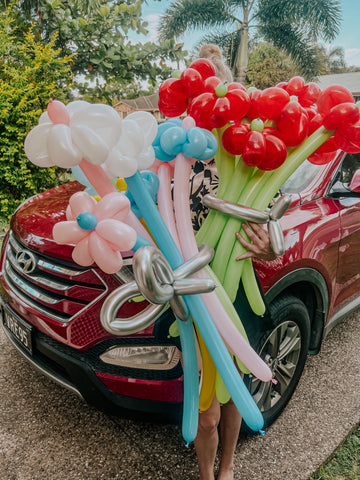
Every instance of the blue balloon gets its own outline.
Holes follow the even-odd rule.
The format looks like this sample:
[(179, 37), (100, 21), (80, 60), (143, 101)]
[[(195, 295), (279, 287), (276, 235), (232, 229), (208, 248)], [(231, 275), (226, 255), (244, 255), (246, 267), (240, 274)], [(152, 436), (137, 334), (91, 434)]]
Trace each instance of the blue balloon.
[[(140, 172), (140, 174), (144, 182), (144, 185), (151, 197), (152, 200), (156, 205), (157, 201), (157, 194), (159, 187), (159, 178), (154, 172), (145, 170)], [(131, 205), (131, 209), (138, 219), (142, 219), (142, 214), (137, 205), (130, 191), (123, 192), (129, 200)]]
[(97, 219), (92, 213), (88, 212), (81, 212), (76, 218), (78, 224), (80, 228), (87, 231), (91, 231), (95, 229), (97, 225)]
[(163, 151), (160, 145), (153, 145), (154, 150), (156, 159), (157, 159), (164, 162), (169, 162), (173, 160), (174, 158), (174, 156), (173, 155), (169, 155)]
[[(198, 417), (198, 407), (199, 385), (196, 348), (193, 325), (190, 320), (185, 322), (178, 319), (177, 320), (182, 348), (184, 371), (184, 392), (183, 415), (182, 431), (184, 439), (188, 443), (192, 442), (195, 438), (197, 433)], [(126, 179), (128, 188), (132, 193), (141, 212), (157, 243), (167, 259), (173, 270), (182, 264), (183, 260), (181, 255), (155, 204), (143, 184), (142, 177), (138, 171), (134, 175)]]
[(85, 190), (89, 195), (96, 195), (97, 193), (96, 191), (79, 166), (77, 165), (71, 169), (71, 171), (74, 177), (78, 182), (87, 187)]
[(209, 131), (205, 129), (201, 129), (203, 133), (207, 139), (207, 146), (203, 153), (197, 157), (198, 160), (203, 161), (209, 160), (214, 157), (215, 154), (218, 148), (218, 145), (216, 137)]
[(169, 155), (175, 156), (181, 152), (183, 144), (186, 140), (187, 134), (186, 130), (181, 127), (174, 127), (167, 129), (162, 135), (160, 139), (160, 145), (163, 150)]
[(193, 158), (197, 159), (199, 155), (202, 155), (207, 146), (207, 140), (202, 130), (198, 127), (191, 127), (187, 132), (187, 142), (183, 143), (182, 150), (183, 154), (189, 158)]

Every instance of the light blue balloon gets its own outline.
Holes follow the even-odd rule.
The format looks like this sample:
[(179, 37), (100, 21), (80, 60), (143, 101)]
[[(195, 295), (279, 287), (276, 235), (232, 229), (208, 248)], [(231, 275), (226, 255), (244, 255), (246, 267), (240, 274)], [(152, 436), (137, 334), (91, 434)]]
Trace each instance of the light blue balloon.
[(81, 212), (76, 218), (76, 220), (80, 228), (86, 231), (92, 231), (96, 228), (97, 224), (97, 219), (92, 213), (88, 212)]
[[(190, 320), (185, 322), (177, 319), (182, 349), (184, 372), (184, 393), (183, 414), (182, 431), (184, 439), (188, 443), (192, 442), (195, 438), (197, 433), (199, 385), (196, 348), (193, 325)], [(155, 204), (143, 184), (142, 177), (138, 171), (132, 176), (126, 179), (128, 188), (131, 192), (142, 214), (156, 241), (172, 268), (175, 269), (183, 263), (182, 257)]]
[(195, 158), (197, 159), (199, 155), (202, 155), (207, 146), (207, 141), (206, 137), (203, 133), (202, 129), (198, 127), (191, 127), (187, 132), (187, 141), (183, 144), (182, 149), (183, 154), (189, 158)]
[(210, 159), (213, 158), (218, 148), (218, 145), (216, 137), (209, 131), (205, 129), (202, 129), (202, 131), (205, 136), (207, 140), (207, 146), (204, 151), (203, 154), (198, 156), (197, 159), (201, 161), (205, 161)]
[(71, 169), (72, 174), (77, 181), (81, 184), (85, 186), (86, 186), (85, 192), (89, 194), (90, 195), (96, 195), (97, 193), (96, 191), (79, 166), (77, 165)]
[(153, 145), (154, 150), (155, 154), (155, 158), (161, 161), (165, 162), (169, 162), (173, 160), (175, 158), (174, 155), (169, 155), (163, 151), (163, 150), (160, 145)]
[(173, 126), (181, 127), (181, 120), (176, 118), (172, 119), (170, 119), (158, 125), (158, 129), (157, 134), (152, 144), (153, 146), (161, 144), (160, 143), (160, 139), (163, 133), (170, 128), (175, 127)]
[(181, 127), (174, 126), (174, 127), (167, 129), (162, 135), (160, 139), (160, 145), (163, 150), (169, 155), (176, 155), (181, 152), (183, 144), (186, 140), (187, 134), (186, 130)]

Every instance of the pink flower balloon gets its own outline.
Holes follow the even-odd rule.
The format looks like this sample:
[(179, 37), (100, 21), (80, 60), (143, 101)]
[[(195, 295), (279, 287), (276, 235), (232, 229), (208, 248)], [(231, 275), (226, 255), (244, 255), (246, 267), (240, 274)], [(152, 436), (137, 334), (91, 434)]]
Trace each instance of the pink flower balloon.
[(59, 244), (75, 244), (72, 256), (74, 261), (83, 266), (89, 266), (96, 263), (100, 269), (109, 274), (115, 273), (122, 268), (123, 260), (120, 252), (129, 251), (134, 247), (137, 239), (137, 234), (135, 230), (123, 222), (126, 218), (130, 211), (130, 203), (126, 196), (118, 192), (114, 192), (105, 196), (98, 202), (84, 191), (75, 193), (70, 199), (66, 213), (67, 221), (57, 223), (53, 229), (53, 238)]

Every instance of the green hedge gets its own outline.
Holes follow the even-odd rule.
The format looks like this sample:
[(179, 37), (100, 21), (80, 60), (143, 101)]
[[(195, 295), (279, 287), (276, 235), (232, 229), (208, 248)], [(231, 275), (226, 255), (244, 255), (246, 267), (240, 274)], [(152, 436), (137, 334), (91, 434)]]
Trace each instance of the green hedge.
[(54, 42), (45, 45), (29, 31), (22, 36), (18, 34), (10, 9), (0, 14), (0, 186), (0, 218), (7, 220), (18, 204), (30, 196), (59, 184), (59, 171), (55, 168), (39, 168), (29, 162), (24, 154), (24, 141), (28, 131), (36, 125), (41, 114), (46, 108), (50, 98), (57, 98), (63, 101), (69, 92), (72, 82), (70, 67), (71, 57), (60, 58), (60, 51), (54, 48)]

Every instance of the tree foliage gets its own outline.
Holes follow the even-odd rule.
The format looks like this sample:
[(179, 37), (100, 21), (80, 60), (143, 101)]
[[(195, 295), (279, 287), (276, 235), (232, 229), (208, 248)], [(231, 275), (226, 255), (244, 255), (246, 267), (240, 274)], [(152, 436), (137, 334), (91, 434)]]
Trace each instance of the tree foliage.
[(72, 83), (72, 78), (70, 67), (71, 57), (63, 57), (55, 46), (56, 39), (51, 40), (48, 45), (44, 45), (30, 30), (19, 36), (11, 7), (0, 13), (0, 181), (1, 185), (0, 198), (0, 218), (8, 217), (19, 203), (30, 196), (54, 186), (58, 183), (58, 172), (53, 168), (41, 169), (30, 163), (27, 159), (24, 152), (24, 140), (29, 130), (37, 124), (40, 115), (44, 110), (51, 97), (64, 100)]
[(321, 39), (328, 41), (332, 40), (338, 32), (341, 18), (339, 4), (334, 0), (304, 0), (300, 1), (286, 0), (222, 0), (175, 0), (166, 11), (162, 18), (160, 25), (160, 33), (162, 38), (170, 38), (182, 36), (187, 30), (194, 29), (214, 30), (214, 33), (208, 34), (202, 39), (202, 43), (215, 43), (222, 47), (236, 78), (244, 82), (248, 61), (248, 43), (254, 32), (264, 40), (287, 52), (298, 65), (298, 72), (307, 78), (315, 76), (319, 73), (319, 66), (315, 43)]
[(148, 24), (141, 17), (143, 0), (115, 0), (109, 3), (103, 0), (28, 0), (17, 3), (18, 23), (22, 25), (34, 22), (34, 33), (46, 44), (56, 34), (55, 46), (61, 49), (63, 55), (73, 55), (72, 71), (76, 81), (82, 82), (82, 91), (86, 86), (86, 94), (93, 98), (97, 92), (99, 100), (110, 102), (111, 98), (105, 86), (117, 84), (123, 87), (145, 79), (152, 86), (169, 76), (171, 69), (168, 65), (169, 61), (181, 61), (185, 56), (180, 44), (171, 39), (156, 44), (151, 42), (134, 44), (129, 39), (129, 32), (146, 35)]
[(273, 86), (282, 81), (287, 81), (297, 74), (297, 67), (287, 53), (269, 44), (262, 42), (260, 42), (250, 55), (249, 58), (248, 68), (246, 74), (246, 83), (260, 89), (264, 89)]

